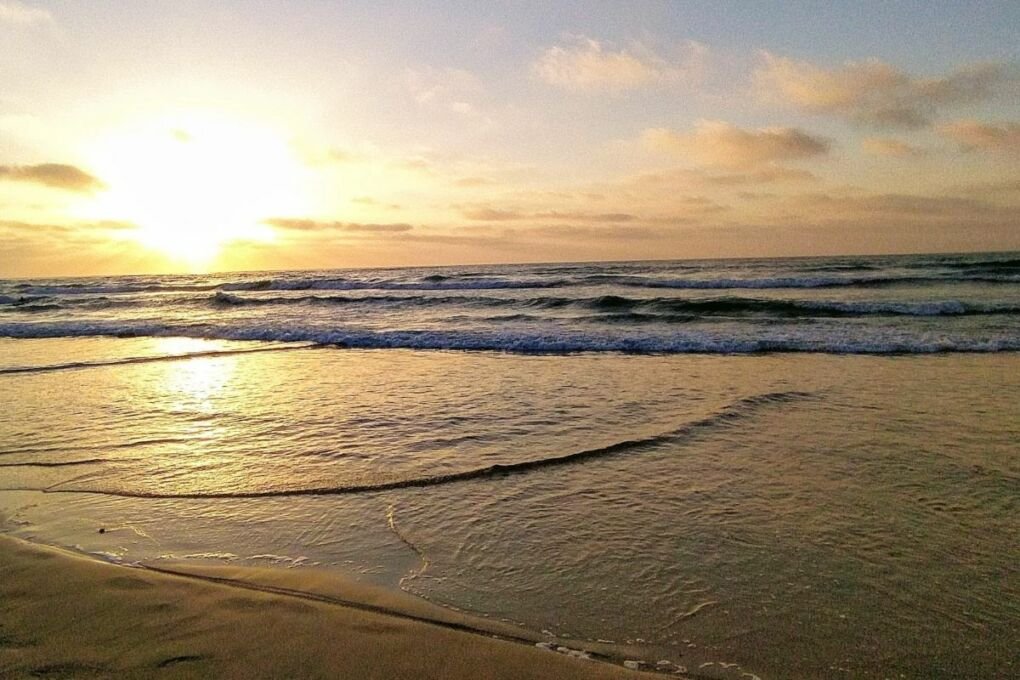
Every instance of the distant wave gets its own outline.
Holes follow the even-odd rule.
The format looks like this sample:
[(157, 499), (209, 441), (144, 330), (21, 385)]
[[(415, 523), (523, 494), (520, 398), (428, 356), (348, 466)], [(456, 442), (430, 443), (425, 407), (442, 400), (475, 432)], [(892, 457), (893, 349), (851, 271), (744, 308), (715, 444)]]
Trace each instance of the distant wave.
[(846, 275), (847, 272), (869, 271), (866, 265), (835, 265), (807, 267), (799, 273), (785, 276), (699, 277), (696, 270), (689, 276), (668, 278), (652, 275), (598, 272), (582, 269), (552, 277), (538, 275), (499, 277), (464, 274), (433, 274), (413, 278), (301, 277), (217, 282), (129, 283), (17, 284), (0, 296), (0, 305), (28, 304), (40, 296), (80, 296), (167, 293), (289, 291), (344, 291), (367, 290), (414, 291), (546, 289), (598, 285), (646, 288), (705, 290), (846, 288), (851, 287), (882, 287), (898, 285), (933, 285), (959, 283), (1020, 284), (1020, 268), (1007, 261), (1003, 264), (987, 264), (971, 267), (959, 264), (939, 273), (903, 274), (876, 273), (863, 275)]
[(545, 308), (578, 307), (599, 311), (640, 310), (650, 312), (681, 314), (688, 316), (746, 314), (762, 314), (780, 316), (847, 316), (870, 315), (941, 316), (1020, 313), (1020, 304), (973, 303), (951, 300), (914, 302), (797, 300), (785, 299), (726, 297), (695, 299), (657, 298), (632, 298), (621, 296), (607, 295), (594, 298), (573, 299), (569, 298), (537, 298), (527, 301), (525, 305)]
[(64, 296), (73, 295), (98, 295), (168, 292), (198, 292), (218, 289), (218, 284), (167, 284), (163, 283), (141, 284), (98, 284), (20, 284), (15, 287), (18, 292), (28, 295)]
[(494, 278), (484, 279), (452, 280), (448, 277), (432, 275), (417, 281), (386, 280), (376, 281), (344, 278), (334, 279), (277, 279), (221, 284), (220, 289), (224, 291), (349, 290), (421, 290), (425, 291), (554, 288), (570, 284), (567, 280), (519, 279)]
[(285, 297), (264, 297), (244, 296), (218, 291), (208, 300), (218, 306), (238, 306), (297, 305), (307, 304), (319, 305), (396, 306), (426, 307), (430, 306), (463, 305), (500, 306), (518, 304), (519, 300), (489, 297), (445, 296), (400, 295), (347, 296), (343, 295), (309, 295)]
[[(636, 323), (659, 321), (665, 323), (717, 316), (834, 317), (867, 316), (917, 316), (922, 317), (1009, 314), (1020, 314), (1020, 304), (950, 300), (884, 301), (868, 301), (812, 300), (731, 296), (694, 299), (667, 297), (650, 298), (609, 295), (574, 297), (540, 295), (533, 297), (503, 297), (472, 295), (387, 294), (383, 295), (345, 295), (341, 293), (312, 295), (266, 296), (217, 290), (211, 296), (176, 300), (173, 304), (190, 306), (205, 304), (218, 308), (261, 307), (303, 305), (372, 308), (420, 308), (443, 307), (540, 309), (544, 310), (573, 309), (603, 313), (605, 321), (619, 323), (628, 320), (624, 312), (631, 311)], [(105, 296), (80, 299), (44, 297), (6, 299), (0, 295), (0, 310), (23, 313), (116, 307), (147, 306), (149, 302), (145, 298), (112, 300)], [(488, 320), (511, 320), (506, 316)], [(600, 317), (594, 316), (587, 320), (597, 321)]]
[(1005, 335), (997, 338), (942, 336), (927, 334), (877, 333), (858, 337), (843, 332), (817, 336), (798, 336), (789, 332), (771, 337), (755, 332), (743, 336), (721, 335), (707, 331), (660, 334), (628, 334), (586, 333), (578, 330), (558, 329), (525, 331), (511, 330), (405, 330), (371, 331), (252, 325), (165, 324), (109, 322), (36, 323), (0, 324), (0, 336), (16, 338), (88, 337), (97, 336), (134, 337), (185, 337), (220, 340), (311, 343), (345, 348), (497, 351), (519, 353), (578, 353), (583, 352), (740, 354), (770, 352), (813, 352), (859, 354), (1020, 351), (1020, 335)]
[(444, 474), (381, 481), (368, 483), (314, 488), (241, 492), (216, 492), (170, 493), (109, 489), (82, 488), (58, 485), (42, 490), (47, 493), (92, 493), (118, 497), (198, 499), (341, 495), (443, 485), (460, 482), (521, 474), (543, 469), (582, 463), (594, 459), (676, 443), (695, 436), (707, 430), (751, 416), (759, 409), (771, 405), (811, 399), (815, 394), (799, 391), (765, 393), (739, 399), (706, 417), (652, 436), (621, 441), (605, 446), (583, 450), (563, 455), (488, 466)]
[(897, 285), (922, 285), (956, 283), (1020, 283), (1020, 278), (1014, 277), (964, 275), (952, 276), (936, 276), (886, 275), (879, 276), (844, 277), (836, 276), (793, 276), (750, 278), (697, 278), (663, 279), (640, 277), (602, 277), (601, 283), (630, 287), (703, 290), (742, 289), (810, 289), (864, 287), (885, 287)]
[(66, 297), (53, 295), (9, 296), (0, 295), (0, 309), (7, 311), (41, 311), (55, 309), (73, 308), (78, 309), (104, 309), (112, 307), (125, 307), (132, 306), (137, 303), (130, 299), (106, 297), (108, 296)]
[(940, 267), (952, 270), (993, 274), (1020, 274), (1020, 258), (993, 258), (970, 260), (959, 260), (947, 258), (940, 258), (930, 262), (920, 263), (912, 266), (918, 268)]
[(367, 306), (379, 305), (427, 307), (444, 306), (520, 307), (546, 309), (574, 308), (608, 312), (635, 310), (690, 316), (729, 314), (765, 314), (781, 316), (847, 316), (870, 315), (946, 316), (1020, 313), (1020, 304), (978, 303), (951, 300), (914, 302), (861, 301), (857, 302), (730, 297), (699, 299), (657, 298), (635, 298), (611, 295), (583, 298), (556, 297), (512, 298), (449, 296), (355, 296), (246, 297), (218, 292), (211, 299), (216, 305), (239, 306), (297, 305), (305, 304)]

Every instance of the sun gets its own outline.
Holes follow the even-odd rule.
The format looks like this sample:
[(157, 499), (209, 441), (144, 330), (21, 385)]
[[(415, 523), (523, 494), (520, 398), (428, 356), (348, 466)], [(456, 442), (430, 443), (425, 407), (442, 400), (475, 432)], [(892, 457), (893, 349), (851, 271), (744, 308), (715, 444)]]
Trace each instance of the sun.
[(127, 221), (139, 226), (133, 237), (147, 247), (156, 249), (166, 256), (198, 267), (211, 261), (231, 242), (273, 240), (273, 230), (261, 222), (272, 216), (299, 214), (303, 207), (301, 166), (291, 151), (284, 135), (273, 129), (253, 122), (207, 113), (176, 113), (121, 127), (100, 139), (91, 155), (91, 165), (109, 188), (92, 201), (88, 211), (97, 217)]

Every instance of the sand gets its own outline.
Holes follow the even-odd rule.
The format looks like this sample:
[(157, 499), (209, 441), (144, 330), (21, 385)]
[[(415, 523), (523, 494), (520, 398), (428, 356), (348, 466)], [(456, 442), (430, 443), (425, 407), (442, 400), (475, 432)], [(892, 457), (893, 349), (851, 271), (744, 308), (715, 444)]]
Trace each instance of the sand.
[(208, 567), (180, 575), (104, 563), (73, 553), (0, 535), (0, 677), (7, 678), (387, 678), (515, 678), (620, 678), (663, 677), (631, 671), (607, 662), (582, 660), (534, 646), (541, 637), (514, 627), (470, 618), (410, 597), (313, 572)]

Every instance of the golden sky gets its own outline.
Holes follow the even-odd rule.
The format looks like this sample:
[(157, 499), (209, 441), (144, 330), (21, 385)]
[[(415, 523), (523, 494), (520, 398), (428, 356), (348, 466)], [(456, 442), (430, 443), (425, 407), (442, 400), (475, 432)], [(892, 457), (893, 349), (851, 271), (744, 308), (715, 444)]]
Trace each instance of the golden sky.
[(894, 4), (695, 2), (432, 3), (360, 2), (153, 2), (0, 0), (0, 277), (545, 261), (609, 260), (1020, 249), (1020, 4), (988, 1), (945, 8), (913, 1)]

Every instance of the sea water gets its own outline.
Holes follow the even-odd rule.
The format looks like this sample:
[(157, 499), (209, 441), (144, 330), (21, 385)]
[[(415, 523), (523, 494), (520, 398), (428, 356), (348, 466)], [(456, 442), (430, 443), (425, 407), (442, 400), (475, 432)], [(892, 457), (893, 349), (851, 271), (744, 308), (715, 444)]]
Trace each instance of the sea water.
[(0, 283), (0, 509), (8, 532), (130, 563), (187, 560), (334, 569), (458, 608), (544, 631), (552, 641), (610, 641), (653, 665), (710, 677), (1005, 677), (1016, 673), (1020, 608), (1020, 531), (1020, 255), (989, 254), (657, 263), (578, 264), (6, 281)]

